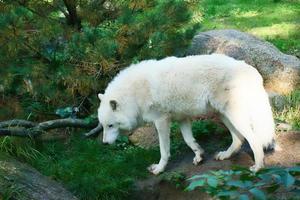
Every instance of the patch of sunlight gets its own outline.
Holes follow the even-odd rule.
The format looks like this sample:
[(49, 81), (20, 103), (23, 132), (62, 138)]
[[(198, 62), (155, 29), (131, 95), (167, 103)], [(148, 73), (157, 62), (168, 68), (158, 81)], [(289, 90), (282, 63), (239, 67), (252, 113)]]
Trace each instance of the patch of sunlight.
[(258, 16), (260, 14), (256, 11), (247, 11), (245, 12), (240, 12), (236, 14), (236, 17), (239, 18), (246, 18)]
[(199, 23), (203, 21), (203, 15), (202, 11), (195, 11), (193, 14), (192, 20), (194, 21), (192, 22), (198, 22)]
[(291, 35), (296, 33), (300, 28), (300, 24), (294, 23), (281, 23), (279, 24), (275, 24), (271, 26), (260, 27), (254, 28), (247, 30), (247, 32), (259, 37), (264, 38), (268, 38), (270, 39), (278, 37), (283, 38), (287, 38)]

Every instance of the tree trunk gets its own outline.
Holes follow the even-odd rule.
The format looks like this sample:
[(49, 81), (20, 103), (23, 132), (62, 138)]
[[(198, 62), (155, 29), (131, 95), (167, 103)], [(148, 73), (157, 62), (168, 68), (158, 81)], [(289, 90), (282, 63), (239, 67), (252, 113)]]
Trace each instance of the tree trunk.
[(74, 27), (76, 26), (78, 30), (80, 30), (82, 26), (81, 24), (81, 20), (79, 16), (78, 15), (76, 7), (77, 5), (76, 6), (76, 1), (74, 0), (63, 0), (64, 3), (66, 7), (68, 12), (67, 19), (68, 24), (74, 26)]
[(36, 170), (30, 166), (26, 164), (20, 162), (6, 155), (0, 155), (0, 199), (9, 199), (32, 200), (78, 200), (73, 194), (66, 190), (63, 186), (56, 182), (41, 174)]

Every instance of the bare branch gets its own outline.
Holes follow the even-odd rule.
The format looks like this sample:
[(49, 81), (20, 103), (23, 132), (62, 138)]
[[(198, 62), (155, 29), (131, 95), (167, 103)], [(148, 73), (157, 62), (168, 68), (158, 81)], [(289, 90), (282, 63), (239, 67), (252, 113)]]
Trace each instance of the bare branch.
[(83, 135), (87, 138), (92, 137), (98, 135), (103, 129), (102, 125), (99, 123), (97, 127), (86, 133)]
[(77, 119), (67, 118), (66, 119), (62, 119), (52, 120), (40, 123), (36, 126), (39, 129), (46, 130), (58, 128), (72, 127), (77, 128), (95, 128), (93, 127), (97, 126), (97, 122), (93, 122), (91, 123), (81, 119)]
[(12, 120), (1, 122), (0, 123), (0, 136), (8, 136), (29, 137), (34, 137), (44, 133), (46, 133), (47, 130), (59, 128), (65, 128), (69, 127), (78, 128), (94, 128), (88, 133), (92, 133), (89, 135), (94, 135), (102, 130), (102, 126), (97, 124), (99, 123), (96, 120), (92, 122), (87, 122), (86, 120), (80, 119), (64, 118), (66, 119), (60, 119), (47, 121), (39, 123), (36, 123), (25, 120)]

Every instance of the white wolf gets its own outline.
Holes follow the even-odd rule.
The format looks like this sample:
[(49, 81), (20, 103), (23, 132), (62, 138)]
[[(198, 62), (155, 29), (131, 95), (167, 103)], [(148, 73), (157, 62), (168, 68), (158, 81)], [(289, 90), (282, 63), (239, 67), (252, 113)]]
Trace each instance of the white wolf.
[(170, 124), (172, 119), (180, 122), (180, 128), (185, 142), (195, 153), (193, 163), (198, 164), (202, 159), (200, 155), (204, 152), (194, 139), (191, 128), (191, 118), (217, 113), (232, 135), (232, 143), (228, 149), (217, 154), (215, 159), (222, 160), (228, 158), (235, 152), (239, 150), (244, 139), (248, 141), (254, 154), (255, 164), (250, 169), (256, 171), (263, 167), (263, 162), (264, 155), (263, 148), (272, 143), (274, 134), (274, 123), (268, 97), (263, 86), (263, 79), (256, 69), (242, 61), (238, 61), (225, 55), (218, 54), (191, 56), (181, 58), (170, 57), (160, 60), (149, 60), (134, 64), (120, 72), (107, 87), (104, 94), (97, 95), (101, 102), (98, 111), (99, 122), (104, 126), (103, 143), (114, 143), (119, 133), (119, 129), (132, 130), (145, 121), (154, 123), (158, 132), (161, 158), (158, 164), (151, 165), (148, 170), (154, 174), (162, 172), (166, 166), (170, 155)]

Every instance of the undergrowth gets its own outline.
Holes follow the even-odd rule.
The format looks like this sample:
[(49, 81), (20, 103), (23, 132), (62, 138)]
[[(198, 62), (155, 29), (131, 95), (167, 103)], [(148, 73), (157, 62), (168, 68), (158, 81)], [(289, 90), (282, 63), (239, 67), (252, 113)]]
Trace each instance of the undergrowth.
[(33, 139), (27, 138), (20, 138), (14, 137), (6, 136), (2, 138), (0, 138), (0, 152), (8, 153), (10, 155), (19, 159), (19, 160), (26, 161), (32, 161), (37, 159), (43, 156), (36, 148), (36, 143)]
[(256, 173), (250, 171), (249, 169), (240, 167), (235, 167), (231, 170), (225, 170), (211, 171), (207, 173), (192, 176), (189, 180), (190, 184), (185, 190), (190, 191), (197, 189), (207, 193), (214, 198), (226, 200), (233, 199), (245, 200), (254, 199), (262, 200), (271, 199), (296, 199), (300, 194), (300, 166), (296, 166), (294, 167), (283, 168), (277, 167), (267, 168), (263, 169)]
[(148, 174), (146, 167), (158, 159), (159, 152), (155, 150), (146, 150), (126, 144), (109, 146), (100, 144), (95, 140), (90, 140), (82, 139), (77, 136), (73, 136), (70, 140), (65, 143), (59, 142), (54, 142), (41, 144), (38, 149), (44, 156), (34, 160), (30, 163), (44, 174), (49, 176), (53, 179), (63, 183), (72, 192), (81, 199), (124, 199), (129, 197), (134, 188), (133, 184), (136, 179), (145, 178)]
[(294, 128), (300, 130), (300, 90), (296, 90), (289, 95), (285, 97), (285, 105), (283, 110), (281, 111), (276, 111), (274, 112), (275, 118), (281, 121), (283, 121), (293, 125)]

